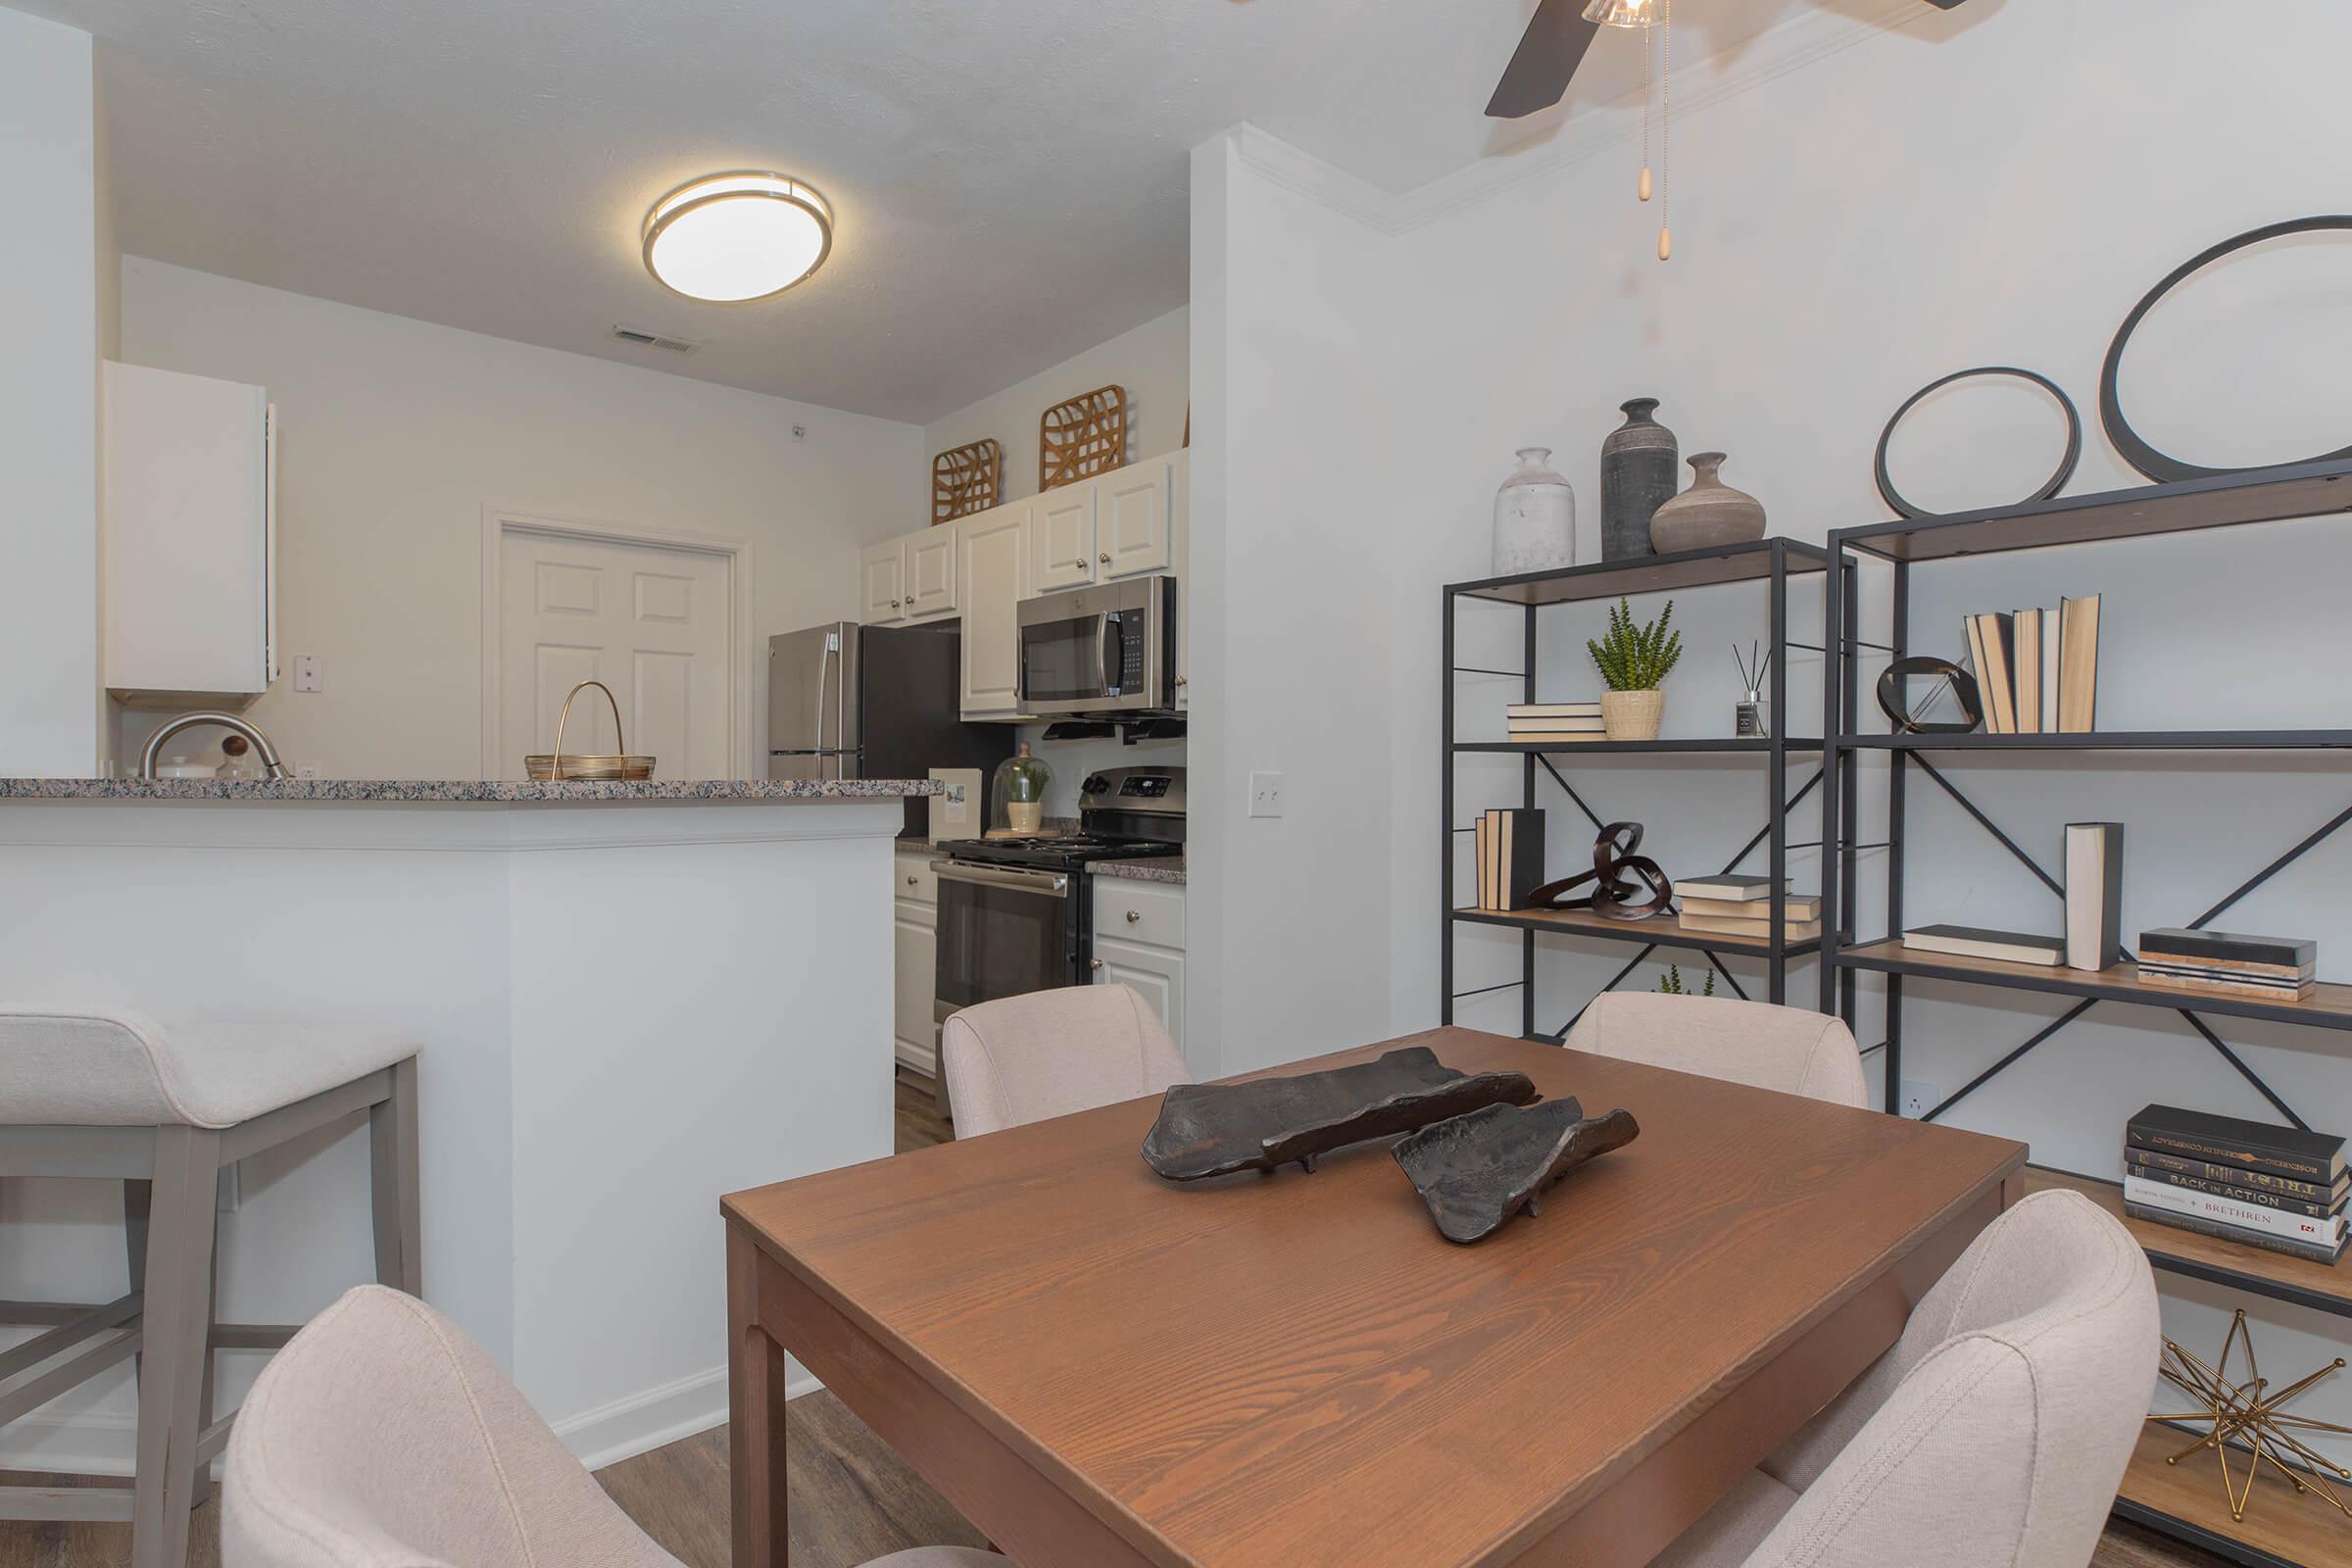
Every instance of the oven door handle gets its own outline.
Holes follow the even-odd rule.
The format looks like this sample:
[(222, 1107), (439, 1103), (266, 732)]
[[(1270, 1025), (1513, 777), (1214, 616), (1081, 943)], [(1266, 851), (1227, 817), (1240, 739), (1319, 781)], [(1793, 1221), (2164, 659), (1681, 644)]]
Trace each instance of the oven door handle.
[(976, 864), (947, 859), (930, 861), (930, 868), (940, 880), (1002, 887), (1042, 894), (1064, 895), (1068, 888), (1068, 877), (1065, 873)]

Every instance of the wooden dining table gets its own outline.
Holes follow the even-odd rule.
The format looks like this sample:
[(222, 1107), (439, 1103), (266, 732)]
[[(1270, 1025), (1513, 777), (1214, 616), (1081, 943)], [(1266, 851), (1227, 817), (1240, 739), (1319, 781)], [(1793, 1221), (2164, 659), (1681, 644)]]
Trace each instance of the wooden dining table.
[(1138, 1153), (1159, 1102), (1143, 1099), (726, 1197), (735, 1568), (786, 1564), (785, 1358), (789, 1351), (1022, 1568), (1361, 1568), (1644, 1564), (1897, 1340), (1910, 1309), (1985, 1225), (2022, 1195), (2022, 1144), (1500, 1036), (1447, 1028), (1278, 1068), (1310, 1071), (1419, 1044), (1462, 1071), (1519, 1069), (1548, 1098), (1578, 1096), (1589, 1115), (1623, 1106), (1641, 1123), (1635, 1142), (1572, 1171), (1541, 1206), (1471, 1247), (1445, 1241), (1384, 1141), (1323, 1157), (1317, 1167), (1178, 1185), (1155, 1176)]

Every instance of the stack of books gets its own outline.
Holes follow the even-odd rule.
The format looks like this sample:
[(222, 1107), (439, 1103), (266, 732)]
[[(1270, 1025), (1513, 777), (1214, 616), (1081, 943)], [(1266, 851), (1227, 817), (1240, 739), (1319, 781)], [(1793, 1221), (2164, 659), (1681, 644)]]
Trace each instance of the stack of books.
[(1508, 911), (1525, 907), (1528, 895), (1544, 882), (1544, 810), (1538, 808), (1485, 810), (1474, 825), (1474, 849), (1477, 870), (1477, 906), (1484, 910)]
[(1979, 683), (1985, 733), (2087, 733), (2094, 729), (2100, 599), (2064, 599), (2058, 611), (2038, 609), (1964, 616), (1964, 639)]
[(1601, 741), (1606, 739), (1599, 702), (1510, 705), (1506, 710), (1508, 737), (1512, 742), (1551, 745), (1567, 745)]
[[(1765, 877), (1717, 876), (1675, 881), (1682, 927), (1688, 930), (1744, 937), (1761, 944), (1770, 940), (1772, 883)], [(1816, 897), (1788, 896), (1784, 901), (1783, 942), (1810, 940), (1820, 935), (1820, 900)]]
[(2253, 999), (2300, 1000), (2310, 996), (2316, 983), (2316, 941), (2267, 937), (2181, 928), (2160, 928), (2140, 933), (2137, 969), (2142, 981), (2163, 986)]
[(2130, 1121), (2127, 1132), (2125, 1207), (2132, 1217), (2333, 1265), (2344, 1252), (2347, 1183), (2345, 1138), (2151, 1103)]

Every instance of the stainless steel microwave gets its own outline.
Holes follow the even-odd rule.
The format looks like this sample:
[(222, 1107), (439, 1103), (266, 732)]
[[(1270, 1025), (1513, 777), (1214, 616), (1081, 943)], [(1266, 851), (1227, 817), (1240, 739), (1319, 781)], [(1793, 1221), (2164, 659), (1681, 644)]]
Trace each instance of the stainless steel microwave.
[(1177, 579), (1160, 574), (1041, 595), (1018, 605), (1020, 705), (1023, 711), (1038, 714), (1152, 713), (1172, 710), (1175, 705)]

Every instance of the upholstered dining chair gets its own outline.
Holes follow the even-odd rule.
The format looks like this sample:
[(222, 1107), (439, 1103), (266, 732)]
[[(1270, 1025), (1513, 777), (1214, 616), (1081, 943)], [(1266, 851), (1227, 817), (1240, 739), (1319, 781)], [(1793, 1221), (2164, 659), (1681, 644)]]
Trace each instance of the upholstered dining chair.
[(1913, 1311), (1899, 1343), (1649, 1565), (1653, 1568), (2078, 1568), (2089, 1562), (2146, 1415), (2161, 1348), (2155, 1283), (2143, 1252), (2119, 1223), (2080, 1194), (2053, 1190), (2027, 1198), (1986, 1228)]
[[(529, 1562), (579, 1568), (680, 1568), (605, 1493), (486, 1355), (446, 1317), (413, 1298), (376, 1285), (354, 1288), (298, 1333), (256, 1381), (230, 1437), (223, 1492), (223, 1568), (506, 1568)], [(961, 1547), (922, 1547), (876, 1559), (869, 1568), (1010, 1568), (998, 1554)]]
[(1858, 1050), (1850, 1030), (1836, 1017), (1792, 1007), (1726, 999), (1644, 993), (1606, 992), (1594, 999), (1563, 1042), (1568, 1048), (1858, 1107), (1870, 1102)]
[(1180, 1051), (1141, 996), (1121, 983), (1038, 992), (982, 1004), (952, 1014), (943, 1025), (941, 1052), (956, 1135), (966, 1138), (1160, 1092), (1192, 1079)]

